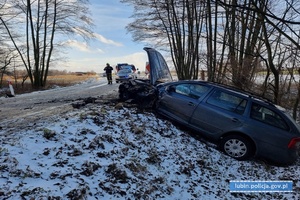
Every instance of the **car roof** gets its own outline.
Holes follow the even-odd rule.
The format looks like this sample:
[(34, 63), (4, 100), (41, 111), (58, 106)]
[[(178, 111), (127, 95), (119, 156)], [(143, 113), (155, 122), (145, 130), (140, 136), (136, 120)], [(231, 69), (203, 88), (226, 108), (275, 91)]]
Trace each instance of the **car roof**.
[(261, 96), (257, 94), (247, 91), (241, 89), (230, 85), (227, 85), (219, 83), (213, 82), (209, 82), (209, 84), (213, 85), (213, 86), (226, 89), (239, 94), (245, 96), (246, 96), (260, 102), (274, 106), (275, 106), (273, 102), (269, 99)]
[[(174, 84), (179, 83), (177, 84), (184, 83), (196, 83), (203, 84), (211, 86), (215, 88), (225, 89), (226, 90), (240, 95), (245, 97), (250, 98), (257, 102), (264, 103), (264, 104), (269, 105), (273, 107), (278, 107), (272, 101), (266, 98), (250, 92), (242, 90), (233, 86), (223, 84), (214, 82), (199, 80), (182, 80), (178, 81), (170, 82), (169, 84)], [(165, 83), (167, 84), (169, 83)]]

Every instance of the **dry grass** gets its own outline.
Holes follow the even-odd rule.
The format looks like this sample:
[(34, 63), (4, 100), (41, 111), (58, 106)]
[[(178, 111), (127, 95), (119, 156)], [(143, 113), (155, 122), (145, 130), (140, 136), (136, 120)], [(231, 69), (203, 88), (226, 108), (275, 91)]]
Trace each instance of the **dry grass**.
[[(48, 76), (46, 84), (46, 86), (38, 90), (46, 90), (57, 86), (64, 87), (72, 85), (86, 81), (90, 79), (99, 79), (100, 77), (96, 74), (93, 75), (89, 74), (75, 75), (77, 74), (69, 74), (65, 75), (62, 75)], [(3, 83), (2, 88), (8, 87), (7, 80), (11, 81), (14, 88), (16, 94), (28, 93), (29, 92), (36, 91), (37, 89), (32, 88), (31, 84), (29, 79), (26, 80), (22, 86), (22, 78), (16, 80), (12, 77), (6, 76), (5, 75), (3, 79)]]
[(83, 82), (90, 79), (99, 79), (99, 76), (97, 75), (74, 75), (70, 74), (72, 75), (63, 75), (49, 76), (47, 80), (47, 85), (52, 85), (67, 86), (82, 82)]

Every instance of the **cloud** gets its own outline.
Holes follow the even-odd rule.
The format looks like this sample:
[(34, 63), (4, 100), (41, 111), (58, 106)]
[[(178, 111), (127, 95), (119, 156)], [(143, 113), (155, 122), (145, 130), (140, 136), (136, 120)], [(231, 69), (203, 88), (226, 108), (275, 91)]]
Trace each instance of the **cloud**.
[(101, 42), (105, 44), (107, 44), (119, 47), (123, 46), (123, 44), (118, 42), (116, 42), (112, 40), (108, 39), (101, 35), (96, 33), (94, 33), (94, 37)]
[[(86, 42), (82, 42), (75, 40), (69, 40), (64, 43), (64, 44), (68, 46), (72, 47), (80, 51), (84, 52), (88, 52), (91, 53), (96, 51), (92, 49), (91, 49), (87, 43)], [(98, 48), (97, 47), (96, 52), (100, 53), (104, 53), (104, 51), (102, 49)]]
[(143, 52), (138, 52), (121, 56), (108, 56), (88, 57), (82, 57), (78, 55), (77, 56), (73, 55), (74, 57), (66, 63), (64, 65), (65, 68), (70, 71), (94, 71), (98, 73), (102, 73), (106, 63), (110, 63), (113, 67), (118, 63), (125, 63), (134, 64), (140, 71), (144, 71), (145, 69), (147, 59), (148, 60), (146, 52), (141, 51)]
[(143, 52), (138, 52), (131, 54), (118, 57), (116, 57), (112, 60), (117, 61), (115, 64), (120, 63), (125, 63), (134, 64), (139, 70), (144, 71), (146, 65), (146, 61), (148, 60), (146, 52), (142, 51)]
[(85, 42), (80, 42), (76, 40), (69, 40), (65, 42), (65, 45), (76, 48), (77, 49), (81, 51), (88, 52), (90, 51), (89, 48), (88, 44)]
[(105, 53), (102, 49), (98, 48), (97, 47), (97, 52), (102, 53), (100, 54)]

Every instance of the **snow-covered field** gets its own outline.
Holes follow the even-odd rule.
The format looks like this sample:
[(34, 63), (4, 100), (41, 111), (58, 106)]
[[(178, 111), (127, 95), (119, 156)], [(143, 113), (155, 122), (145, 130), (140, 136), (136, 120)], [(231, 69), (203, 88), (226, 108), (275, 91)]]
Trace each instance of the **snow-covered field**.
[[(94, 102), (75, 109), (69, 112), (46, 118), (33, 123), (22, 129), (8, 131), (3, 128), (0, 132), (0, 199), (46, 199), (50, 200), (67, 199), (79, 200), (84, 199), (168, 199), (172, 200), (203, 199), (300, 199), (300, 194), (300, 162), (288, 167), (279, 167), (268, 165), (262, 161), (256, 160), (239, 162), (221, 153), (212, 145), (196, 139), (183, 130), (175, 126), (170, 122), (157, 116), (151, 112), (131, 107), (127, 107), (116, 101), (98, 99)], [(231, 193), (229, 186), (230, 180), (253, 180), (268, 181), (293, 180), (293, 192), (257, 193)]]

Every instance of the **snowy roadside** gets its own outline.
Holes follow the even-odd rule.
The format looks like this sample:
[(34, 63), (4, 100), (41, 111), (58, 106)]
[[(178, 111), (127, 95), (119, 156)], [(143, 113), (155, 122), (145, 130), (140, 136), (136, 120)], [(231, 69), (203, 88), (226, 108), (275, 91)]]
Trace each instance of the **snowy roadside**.
[[(96, 99), (94, 103), (90, 103), (77, 108), (73, 108), (65, 112), (42, 119), (34, 124), (7, 134), (4, 129), (0, 130), (0, 199), (133, 199), (250, 199), (299, 199), (300, 187), (299, 177), (300, 173), (299, 161), (294, 166), (282, 167), (271, 166), (257, 160), (240, 162), (224, 155), (211, 146), (197, 140), (178, 128), (168, 121), (156, 117), (153, 113), (134, 108), (129, 108), (111, 98), (106, 99), (102, 98)], [(293, 180), (293, 193), (230, 193), (229, 184), (230, 180), (257, 180), (266, 181)]]

